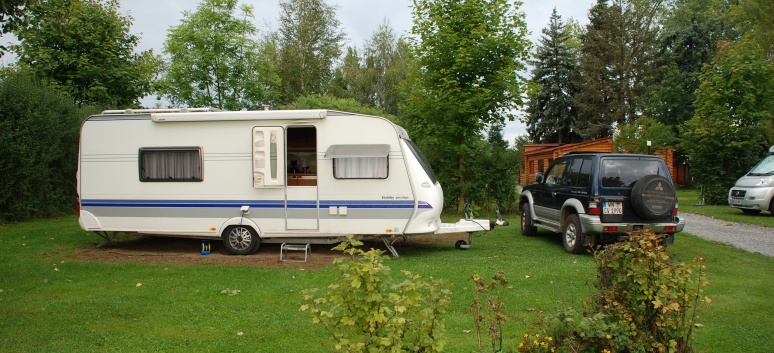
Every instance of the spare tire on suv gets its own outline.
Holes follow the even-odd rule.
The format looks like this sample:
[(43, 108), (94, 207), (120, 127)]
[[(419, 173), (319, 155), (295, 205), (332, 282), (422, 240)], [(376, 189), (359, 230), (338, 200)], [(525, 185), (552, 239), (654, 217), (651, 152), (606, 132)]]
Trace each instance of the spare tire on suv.
[(676, 193), (670, 181), (664, 177), (659, 175), (648, 175), (637, 181), (632, 188), (631, 195), (631, 201), (632, 207), (636, 214), (645, 219), (654, 220), (665, 217), (671, 214), (674, 208), (676, 201)]

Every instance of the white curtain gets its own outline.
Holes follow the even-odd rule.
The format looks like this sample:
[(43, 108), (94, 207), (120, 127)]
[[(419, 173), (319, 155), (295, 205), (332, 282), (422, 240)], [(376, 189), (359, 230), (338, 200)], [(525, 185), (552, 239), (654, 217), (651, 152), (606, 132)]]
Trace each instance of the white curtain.
[(142, 156), (142, 180), (201, 180), (201, 162), (198, 149), (189, 151), (143, 151)]
[(384, 157), (360, 157), (334, 158), (334, 177), (338, 179), (382, 179), (387, 178), (388, 172), (388, 160), (386, 156)]

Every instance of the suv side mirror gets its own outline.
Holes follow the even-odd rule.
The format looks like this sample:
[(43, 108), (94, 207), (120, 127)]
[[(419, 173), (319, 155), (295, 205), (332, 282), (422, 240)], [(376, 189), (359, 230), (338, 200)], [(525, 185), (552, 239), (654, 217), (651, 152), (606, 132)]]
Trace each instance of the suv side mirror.
[(535, 176), (535, 182), (538, 183), (542, 183), (543, 181), (543, 173), (536, 173)]

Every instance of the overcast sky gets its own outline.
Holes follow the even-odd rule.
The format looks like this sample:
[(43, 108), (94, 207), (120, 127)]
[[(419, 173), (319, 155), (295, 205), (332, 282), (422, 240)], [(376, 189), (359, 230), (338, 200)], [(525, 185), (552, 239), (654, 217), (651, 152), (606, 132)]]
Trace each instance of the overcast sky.
[[(410, 33), (412, 22), (411, 0), (327, 0), (328, 4), (337, 6), (337, 16), (349, 40), (347, 45), (361, 47), (383, 21), (387, 20), (398, 34)], [(131, 15), (134, 19), (131, 33), (139, 35), (141, 39), (137, 51), (152, 50), (161, 55), (168, 28), (179, 24), (183, 16), (183, 11), (195, 12), (199, 1), (189, 0), (119, 0), (122, 12)], [(524, 0), (520, 10), (524, 12), (533, 43), (539, 38), (542, 29), (547, 26), (552, 11), (555, 6), (565, 22), (571, 17), (584, 25), (588, 22), (588, 10), (597, 1), (593, 0)], [(262, 34), (276, 29), (278, 25), (279, 9), (278, 0), (240, 0), (239, 4), (248, 4), (253, 6), (254, 22)], [(508, 124), (504, 132), (506, 139), (512, 143), (516, 134), (526, 134), (525, 126), (517, 121)], [(146, 99), (142, 101), (146, 105), (153, 105), (156, 99)], [(7, 54), (2, 61), (7, 64), (11, 56)]]
[[(337, 6), (337, 16), (343, 27), (349, 40), (348, 45), (362, 46), (382, 22), (386, 19), (399, 34), (410, 32), (412, 23), (412, 0), (327, 0), (328, 4)], [(160, 54), (169, 27), (178, 25), (183, 16), (183, 11), (194, 12), (199, 2), (191, 0), (120, 0), (122, 12), (130, 15), (135, 19), (131, 32), (142, 36), (138, 50), (153, 49)], [(588, 10), (596, 0), (525, 0), (521, 8), (526, 15), (527, 22), (533, 40), (539, 36), (543, 27), (547, 25), (553, 8), (556, 7), (564, 21), (571, 17), (586, 25)], [(239, 4), (248, 4), (253, 6), (255, 18), (254, 22), (262, 33), (277, 29), (279, 12), (278, 0), (240, 0)]]

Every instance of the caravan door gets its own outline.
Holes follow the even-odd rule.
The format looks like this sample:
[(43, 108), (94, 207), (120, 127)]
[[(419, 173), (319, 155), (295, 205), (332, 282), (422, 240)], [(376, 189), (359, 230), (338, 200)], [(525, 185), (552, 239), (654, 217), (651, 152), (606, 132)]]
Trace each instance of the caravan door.
[(304, 126), (302, 127), (287, 127), (287, 175), (286, 202), (286, 227), (287, 231), (298, 230), (319, 230), (319, 208), (317, 166), (317, 149), (316, 128), (312, 126)]

